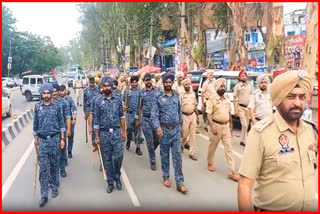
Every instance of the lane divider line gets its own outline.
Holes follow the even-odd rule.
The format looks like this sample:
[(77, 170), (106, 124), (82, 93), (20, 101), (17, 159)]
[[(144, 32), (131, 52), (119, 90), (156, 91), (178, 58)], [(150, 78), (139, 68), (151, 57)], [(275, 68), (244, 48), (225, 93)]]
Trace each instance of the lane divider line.
[(139, 201), (136, 195), (130, 182), (126, 173), (122, 167), (121, 169), (122, 179), (125, 185), (132, 202), (135, 207), (139, 207), (141, 206)]
[(7, 179), (2, 187), (2, 201), (3, 201), (6, 195), (10, 189), (15, 180), (20, 172), (27, 159), (30, 155), (34, 147), (34, 145), (33, 140), (31, 143), (20, 159), (18, 163), (17, 163), (15, 167)]

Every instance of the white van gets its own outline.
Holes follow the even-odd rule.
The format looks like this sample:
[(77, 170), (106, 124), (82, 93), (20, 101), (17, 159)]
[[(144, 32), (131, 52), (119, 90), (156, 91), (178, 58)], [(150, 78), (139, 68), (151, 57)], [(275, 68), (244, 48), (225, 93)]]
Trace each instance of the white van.
[[(225, 95), (230, 99), (231, 103), (231, 114), (234, 115), (233, 94), (233, 90), (235, 86), (239, 81), (239, 75), (240, 71), (214, 71), (214, 78), (216, 79), (221, 78), (225, 78), (227, 81), (226, 90)], [(257, 89), (256, 78), (260, 75), (264, 74), (265, 73), (253, 72), (247, 72), (248, 76), (248, 83), (253, 87), (253, 91)], [(202, 87), (204, 82), (207, 78), (207, 72), (206, 72), (202, 74), (202, 75), (199, 88), (198, 91), (198, 103), (197, 107), (199, 111), (200, 113), (201, 111), (202, 106), (201, 97)], [(271, 75), (270, 77), (270, 83), (271, 81)]]

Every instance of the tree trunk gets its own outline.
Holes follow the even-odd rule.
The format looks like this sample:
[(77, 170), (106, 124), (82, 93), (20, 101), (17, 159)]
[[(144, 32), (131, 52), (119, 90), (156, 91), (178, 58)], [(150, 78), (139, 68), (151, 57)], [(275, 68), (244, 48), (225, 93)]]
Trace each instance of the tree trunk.
[[(303, 55), (304, 59), (303, 66), (306, 71), (309, 72), (313, 80), (314, 80), (316, 72), (317, 72), (317, 66), (316, 64), (318, 52), (318, 3), (312, 2), (313, 3), (308, 3), (307, 8), (307, 19), (308, 17), (307, 24), (307, 34), (305, 43), (305, 47), (303, 51)], [(313, 83), (315, 81), (312, 81), (312, 85)]]

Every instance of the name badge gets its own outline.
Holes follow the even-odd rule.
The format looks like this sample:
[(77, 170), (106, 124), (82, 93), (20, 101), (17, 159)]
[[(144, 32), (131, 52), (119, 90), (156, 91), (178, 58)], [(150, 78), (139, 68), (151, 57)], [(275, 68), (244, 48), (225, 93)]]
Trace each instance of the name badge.
[(289, 145), (289, 141), (287, 136), (283, 134), (282, 133), (279, 137), (279, 142), (282, 147), (281, 151), (280, 149), (280, 154), (285, 154), (289, 153), (294, 152), (294, 148), (290, 148)]

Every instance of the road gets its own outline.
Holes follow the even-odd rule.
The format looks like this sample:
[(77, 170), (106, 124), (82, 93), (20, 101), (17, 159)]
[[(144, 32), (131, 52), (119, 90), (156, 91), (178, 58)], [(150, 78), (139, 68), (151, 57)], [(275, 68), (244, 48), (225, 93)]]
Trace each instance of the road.
[[(73, 157), (69, 162), (67, 169), (68, 177), (61, 179), (60, 194), (54, 200), (49, 193), (49, 203), (43, 208), (39, 208), (38, 203), (40, 198), (38, 181), (36, 194), (34, 196), (35, 156), (35, 152), (32, 142), (32, 123), (28, 125), (17, 138), (6, 147), (2, 154), (2, 211), (131, 211), (238, 211), (237, 204), (237, 183), (227, 179), (228, 170), (222, 146), (217, 150), (216, 161), (216, 172), (212, 173), (207, 170), (206, 156), (209, 143), (207, 135), (200, 130), (196, 137), (199, 147), (198, 157), (200, 161), (194, 161), (188, 158), (187, 151), (183, 155), (183, 169), (185, 184), (189, 191), (186, 196), (177, 192), (174, 180), (174, 175), (171, 162), (171, 180), (173, 184), (171, 188), (166, 188), (162, 183), (162, 175), (160, 162), (159, 149), (156, 150), (158, 170), (154, 171), (150, 169), (147, 151), (145, 142), (142, 146), (143, 156), (139, 157), (135, 153), (135, 146), (131, 147), (130, 151), (125, 150), (122, 172), (123, 190), (119, 191), (115, 189), (111, 194), (106, 193), (106, 183), (103, 179), (102, 173), (98, 171), (99, 165), (98, 152), (92, 153), (89, 145), (85, 141), (85, 124), (83, 118), (83, 110), (79, 108), (78, 124), (76, 124)], [(244, 149), (239, 144), (240, 131), (236, 128), (233, 132), (233, 146), (236, 171), (238, 170)]]

